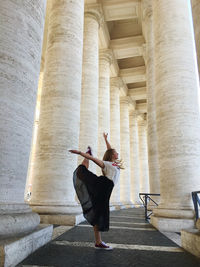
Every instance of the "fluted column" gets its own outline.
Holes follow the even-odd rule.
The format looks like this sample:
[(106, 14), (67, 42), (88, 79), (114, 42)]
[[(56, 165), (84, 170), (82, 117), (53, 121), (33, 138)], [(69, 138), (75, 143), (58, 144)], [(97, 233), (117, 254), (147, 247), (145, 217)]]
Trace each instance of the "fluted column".
[(137, 111), (133, 110), (129, 112), (129, 116), (130, 134), (130, 155), (131, 183), (131, 200), (136, 207), (141, 205), (141, 202), (139, 198), (140, 188), (140, 171), (139, 152), (139, 147), (138, 130), (137, 115)]
[[(111, 65), (113, 54), (112, 56), (112, 51), (108, 49), (104, 49), (106, 50), (100, 50), (99, 57), (99, 79), (98, 110), (98, 158), (102, 159), (103, 156), (106, 150), (106, 146), (103, 137), (103, 132), (108, 132), (110, 137), (110, 63)], [(98, 169), (99, 171), (99, 166)]]
[[(121, 157), (120, 152), (120, 88), (122, 85), (122, 81), (120, 77), (110, 78), (110, 140), (112, 147), (116, 149), (116, 150), (119, 154), (119, 158)], [(115, 186), (112, 192), (111, 199), (111, 204), (117, 207), (119, 207), (123, 204), (120, 202), (120, 181), (122, 178), (120, 174), (120, 179), (119, 181)], [(121, 173), (121, 175), (123, 171), (122, 169)]]
[(155, 81), (156, 99), (157, 132), (158, 140), (158, 147), (160, 167), (161, 202), (159, 206), (155, 211), (151, 221), (155, 227), (167, 231), (180, 231), (180, 229), (194, 226), (194, 216), (191, 196), (191, 192), (200, 188), (200, 166), (199, 162), (200, 156), (200, 121), (198, 105), (198, 96), (197, 92), (198, 84), (198, 78), (195, 71), (193, 36), (193, 30), (190, 21), (190, 12), (187, 0), (170, 0), (166, 1), (158, 0), (153, 3), (155, 38), (155, 59), (156, 77)]
[(138, 130), (139, 148), (139, 156), (140, 174), (140, 192), (143, 193), (149, 193), (149, 176), (148, 159), (147, 140), (147, 122), (145, 118), (141, 115), (139, 116), (138, 117)]
[(30, 149), (31, 147), (32, 130), (34, 119), (34, 112), (36, 100), (38, 78), (39, 76), (42, 41), (45, 11), (46, 1), (41, 1), (37, 0), (25, 2), (23, 1), (8, 1), (0, 1), (1, 33), (1, 41), (0, 52), (1, 54), (0, 73), (1, 80), (0, 87), (0, 149), (1, 153), (0, 164), (0, 238), (9, 237), (32, 231), (38, 226), (40, 220), (38, 215), (32, 212), (28, 205), (24, 204), (24, 194)]
[(128, 97), (124, 96), (126, 97), (120, 97), (120, 151), (121, 157), (123, 160), (125, 169), (121, 171), (120, 180), (120, 188), (121, 200), (124, 205), (131, 205), (131, 196), (130, 187), (131, 183), (130, 176), (130, 140), (129, 119), (129, 101)]
[[(79, 145), (79, 149), (84, 152), (89, 144), (92, 147), (94, 155), (97, 156), (98, 136), (98, 99), (99, 77), (99, 60), (98, 35), (98, 31), (102, 17), (100, 5), (97, 4), (93, 5), (87, 5), (85, 10), (84, 31), (83, 63), (82, 86), (81, 109), (80, 130)], [(90, 170), (96, 173), (96, 165), (90, 161)], [(79, 161), (82, 161), (82, 157)]]
[(152, 6), (153, 0), (142, 0), (143, 8), (143, 13), (145, 25), (146, 45), (146, 66), (147, 88), (147, 127), (148, 155), (149, 177), (149, 185), (150, 193), (160, 193), (160, 186), (159, 167), (158, 154), (156, 126), (156, 117), (155, 94), (155, 76), (154, 53), (154, 47), (153, 24), (153, 17)]
[(77, 165), (76, 158), (72, 154), (68, 153), (68, 149), (78, 147), (80, 110), (81, 81), (82, 67), (83, 26), (84, 1), (75, 0), (71, 1), (69, 0), (59, 1), (53, 0), (49, 18), (48, 35), (45, 65), (41, 102), (40, 115), (36, 147), (34, 167), (32, 181), (32, 194), (30, 202), (33, 209), (42, 214), (52, 215), (56, 213), (65, 214), (69, 212), (75, 212), (79, 210), (78, 205), (75, 200), (75, 192), (73, 188), (72, 178), (73, 172)]
[(200, 1), (198, 0), (191, 0), (192, 8), (193, 21), (195, 37), (196, 47), (197, 58), (198, 64), (198, 68), (199, 74), (200, 76), (200, 22), (199, 18), (200, 10)]

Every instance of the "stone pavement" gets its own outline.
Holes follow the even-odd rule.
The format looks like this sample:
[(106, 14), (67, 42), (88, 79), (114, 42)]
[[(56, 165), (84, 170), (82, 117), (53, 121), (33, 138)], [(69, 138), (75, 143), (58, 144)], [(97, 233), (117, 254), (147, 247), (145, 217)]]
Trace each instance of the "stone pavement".
[(141, 208), (122, 210), (111, 212), (110, 224), (110, 228), (109, 232), (102, 233), (102, 239), (114, 248), (112, 251), (94, 250), (93, 231), (90, 225), (85, 222), (75, 227), (59, 226), (54, 226), (54, 235), (51, 242), (38, 250), (16, 266), (21, 267), (41, 266), (62, 267), (105, 267), (164, 267), (200, 267), (200, 259), (186, 252), (176, 244), (180, 241), (180, 235), (176, 234), (169, 234), (171, 238), (174, 238), (175, 242), (171, 241), (167, 236), (159, 232), (144, 220), (144, 210)]

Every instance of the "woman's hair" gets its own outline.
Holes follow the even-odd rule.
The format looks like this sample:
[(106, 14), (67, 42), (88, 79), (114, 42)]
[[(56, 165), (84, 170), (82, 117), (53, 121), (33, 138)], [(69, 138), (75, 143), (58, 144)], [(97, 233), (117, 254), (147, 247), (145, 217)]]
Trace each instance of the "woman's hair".
[(113, 157), (113, 152), (114, 154), (115, 149), (114, 149), (110, 148), (112, 149), (107, 149), (105, 153), (104, 152), (103, 161), (112, 161)]
[[(111, 148), (112, 149), (107, 149), (106, 152), (105, 152), (103, 157), (103, 161), (112, 161), (113, 159), (113, 154), (115, 151), (115, 149)], [(120, 169), (124, 169), (122, 160), (115, 160), (115, 162), (118, 166)]]

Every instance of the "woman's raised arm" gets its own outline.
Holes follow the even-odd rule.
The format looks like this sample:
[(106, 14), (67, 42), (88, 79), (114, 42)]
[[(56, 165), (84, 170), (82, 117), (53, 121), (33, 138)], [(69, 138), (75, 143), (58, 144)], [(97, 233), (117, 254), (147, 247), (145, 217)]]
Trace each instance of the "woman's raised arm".
[(111, 149), (112, 148), (110, 144), (107, 139), (108, 135), (109, 134), (104, 132), (103, 135), (107, 148), (107, 149)]
[(84, 153), (78, 150), (69, 150), (69, 152), (72, 152), (70, 153), (81, 155), (83, 157), (89, 159), (87, 160), (91, 160), (101, 168), (103, 169), (105, 166), (102, 160), (98, 160), (100, 159), (94, 157), (87, 153)]

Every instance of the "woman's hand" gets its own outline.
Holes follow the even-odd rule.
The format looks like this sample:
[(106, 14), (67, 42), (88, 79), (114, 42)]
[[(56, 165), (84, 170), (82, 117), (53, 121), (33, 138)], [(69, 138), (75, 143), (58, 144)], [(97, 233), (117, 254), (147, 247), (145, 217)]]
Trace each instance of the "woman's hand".
[(109, 134), (104, 132), (103, 135), (106, 145), (107, 149), (111, 149), (111, 146), (107, 139), (108, 135)]
[(69, 150), (69, 152), (76, 154), (80, 154), (82, 152), (78, 150)]
[(104, 139), (107, 140), (108, 135), (109, 134), (104, 132), (103, 135)]

